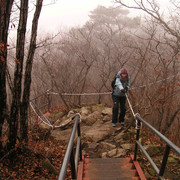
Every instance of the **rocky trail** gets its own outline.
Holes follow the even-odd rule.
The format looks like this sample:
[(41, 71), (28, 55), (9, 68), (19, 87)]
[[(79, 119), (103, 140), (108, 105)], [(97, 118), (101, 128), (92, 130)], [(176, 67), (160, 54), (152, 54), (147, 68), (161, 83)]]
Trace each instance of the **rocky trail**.
[[(78, 109), (71, 110), (68, 114), (64, 116), (65, 115), (60, 114), (60, 118), (54, 122), (54, 126), (60, 126), (61, 124), (65, 124), (59, 128), (54, 129), (56, 130), (51, 131), (51, 135), (57, 140), (64, 141), (68, 142), (71, 132), (73, 124), (73, 121), (69, 120), (77, 113), (81, 113), (81, 130), (83, 150), (83, 155), (93, 157), (122, 157), (128, 155), (133, 148), (134, 144), (133, 140), (136, 132), (134, 127), (127, 129), (126, 128), (132, 120), (126, 117), (125, 124), (123, 128), (118, 122), (116, 127), (112, 127), (111, 125), (112, 109), (101, 105), (96, 105), (94, 106), (89, 106)], [(50, 114), (48, 118), (52, 120), (54, 114)], [(42, 128), (48, 128), (44, 124), (40, 124)]]
[[(48, 131), (53, 138), (66, 144), (68, 143), (71, 133), (73, 125), (73, 121), (72, 118), (76, 113), (80, 113), (81, 117), (81, 135), (83, 151), (83, 156), (88, 157), (97, 158), (95, 157), (108, 158), (114, 157), (116, 158), (123, 157), (127, 157), (134, 153), (135, 140), (134, 140), (136, 135), (135, 122), (132, 115), (128, 111), (125, 118), (125, 126), (122, 127), (118, 122), (116, 127), (112, 127), (111, 119), (112, 117), (112, 108), (99, 104), (100, 105), (86, 106), (79, 108), (73, 109), (67, 113), (59, 112), (53, 112), (46, 116), (50, 120), (54, 127), (60, 127), (53, 130), (42, 123), (41, 123), (40, 127), (43, 129)], [(141, 137), (144, 142), (146, 151), (153, 157), (157, 164), (161, 162), (157, 158), (157, 156), (162, 158), (164, 149), (161, 144), (159, 147), (159, 141), (152, 143), (147, 136), (147, 132), (143, 132), (143, 129), (141, 132)], [(173, 168), (166, 172), (167, 177), (179, 178), (180, 170), (180, 159), (172, 154), (169, 158), (171, 161), (171, 166), (173, 163)], [(155, 174), (150, 165), (139, 153), (139, 157), (141, 157), (140, 163), (144, 172), (146, 177), (149, 178), (154, 177)], [(66, 149), (66, 146), (63, 148)]]

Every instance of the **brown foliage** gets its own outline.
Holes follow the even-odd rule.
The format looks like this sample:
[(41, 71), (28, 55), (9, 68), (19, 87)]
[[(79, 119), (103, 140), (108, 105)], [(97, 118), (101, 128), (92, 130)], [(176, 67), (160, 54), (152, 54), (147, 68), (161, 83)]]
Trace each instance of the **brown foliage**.
[[(33, 133), (32, 135), (29, 131), (29, 141), (28, 148), (25, 148), (25, 143), (16, 148), (16, 150), (13, 155), (14, 155), (13, 161), (8, 157), (4, 159), (0, 162), (0, 169), (1, 179), (4, 180), (9, 178), (12, 179), (28, 179), (57, 179), (57, 175), (53, 174), (43, 167), (43, 163), (46, 158), (48, 158), (57, 171), (58, 172), (59, 172), (65, 152), (63, 148), (64, 146), (64, 142), (59, 142), (52, 138), (48, 137), (46, 137), (46, 141), (39, 139), (39, 134), (37, 133)], [(68, 170), (67, 177), (70, 176), (70, 170)]]

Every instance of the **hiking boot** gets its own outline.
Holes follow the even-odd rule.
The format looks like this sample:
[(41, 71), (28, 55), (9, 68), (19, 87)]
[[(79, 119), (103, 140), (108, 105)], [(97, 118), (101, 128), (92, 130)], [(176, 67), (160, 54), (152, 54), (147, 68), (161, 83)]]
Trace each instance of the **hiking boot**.
[(116, 124), (114, 123), (112, 123), (112, 127), (116, 127)]
[(124, 122), (120, 122), (121, 125), (124, 126)]

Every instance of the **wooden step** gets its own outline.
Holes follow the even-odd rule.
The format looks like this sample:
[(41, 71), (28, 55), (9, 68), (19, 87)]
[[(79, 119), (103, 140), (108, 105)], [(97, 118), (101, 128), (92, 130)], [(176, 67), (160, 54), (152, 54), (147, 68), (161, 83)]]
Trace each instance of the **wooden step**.
[(137, 173), (137, 172), (134, 168), (134, 166), (130, 158), (108, 158), (104, 159), (100, 158), (95, 158), (93, 159), (85, 159), (84, 162), (84, 166), (83, 179), (95, 180), (108, 179), (106, 180), (115, 179), (125, 179), (123, 180), (130, 179), (134, 179), (138, 180), (139, 179)]
[(77, 180), (146, 180), (146, 179), (142, 170), (137, 161), (133, 161), (134, 158), (133, 155), (127, 158), (94, 158), (90, 159), (86, 158), (83, 158), (83, 161), (80, 162), (78, 166), (78, 175)]
[(98, 177), (92, 178), (94, 177), (88, 178), (90, 177), (86, 178), (83, 178), (83, 180), (140, 180), (140, 178), (138, 177), (125, 177), (121, 178), (113, 177), (102, 177), (96, 178)]
[(90, 171), (92, 170), (85, 171), (85, 174), (84, 172), (83, 177), (86, 177), (84, 178), (89, 177), (89, 178), (91, 177), (95, 178), (108, 177), (108, 178), (110, 177), (114, 178), (113, 177), (119, 178), (132, 177), (137, 177), (137, 173), (136, 170), (127, 170), (129, 169), (124, 170), (120, 169), (122, 170), (116, 170), (110, 169), (107, 171), (97, 171), (99, 170), (95, 171)]
[(107, 164), (112, 163), (123, 163), (121, 164), (127, 163), (131, 163), (132, 162), (131, 158), (91, 158), (93, 159), (89, 158), (85, 158), (84, 161), (84, 163), (89, 163), (94, 164), (92, 163), (99, 164), (97, 163), (103, 164), (101, 163), (105, 164), (103, 163), (109, 163)]
[(123, 163), (125, 164), (119, 163), (111, 163), (107, 164), (84, 164), (84, 170), (86, 171), (87, 169), (91, 169), (92, 172), (92, 170), (95, 171), (102, 169), (104, 171), (111, 169), (119, 170), (120, 169), (135, 169), (135, 167), (133, 163)]

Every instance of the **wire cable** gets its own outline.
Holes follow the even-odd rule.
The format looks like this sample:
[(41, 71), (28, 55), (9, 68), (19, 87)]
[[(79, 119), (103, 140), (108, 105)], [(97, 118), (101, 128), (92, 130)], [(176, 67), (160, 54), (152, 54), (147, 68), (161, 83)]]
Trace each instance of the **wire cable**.
[(48, 119), (44, 116), (44, 113), (43, 116), (47, 122), (44, 121), (39, 115), (33, 106), (31, 102), (30, 101), (30, 105), (35, 114), (37, 115), (38, 119), (39, 119), (45, 124), (51, 127), (52, 128), (53, 128), (52, 124), (48, 121), (50, 120), (46, 120)]

